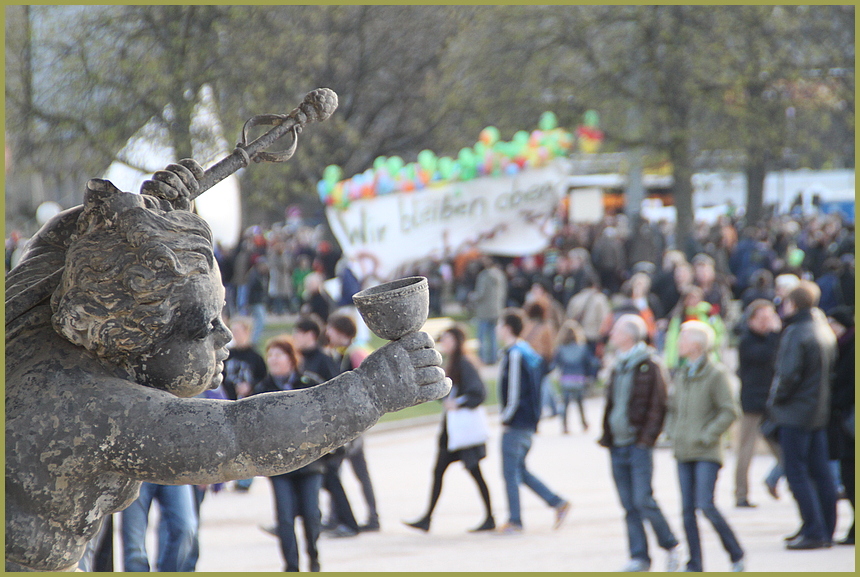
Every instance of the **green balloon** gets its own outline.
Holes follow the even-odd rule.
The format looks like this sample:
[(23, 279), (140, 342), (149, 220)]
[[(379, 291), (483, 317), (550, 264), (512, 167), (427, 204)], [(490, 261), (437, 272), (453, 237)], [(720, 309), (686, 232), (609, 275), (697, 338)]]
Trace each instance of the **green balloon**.
[(446, 180), (451, 178), (453, 174), (454, 170), (454, 160), (451, 158), (446, 156), (438, 159), (437, 165), (437, 169), (441, 177)]
[(403, 167), (404, 166), (404, 162), (401, 157), (397, 156), (392, 156), (387, 159), (387, 166), (389, 173), (392, 177), (396, 176)]
[(584, 123), (586, 127), (594, 128), (598, 127), (599, 123), (599, 119), (598, 114), (595, 110), (589, 109), (584, 114)]
[(543, 131), (547, 131), (552, 130), (558, 127), (558, 123), (556, 115), (550, 111), (546, 111), (541, 115), (538, 126)]
[(524, 146), (528, 143), (530, 136), (528, 132), (523, 130), (519, 130), (514, 134), (512, 142), (522, 146)]
[(323, 176), (323, 180), (328, 183), (333, 184), (341, 180), (343, 173), (342, 169), (336, 165), (329, 165), (324, 169)]
[(474, 168), (476, 163), (475, 153), (472, 149), (468, 148), (464, 148), (459, 151), (458, 160), (462, 168)]
[(435, 172), (437, 164), (437, 159), (435, 153), (429, 150), (422, 150), (418, 155), (418, 163), (421, 168), (432, 175)]
[(387, 160), (385, 156), (380, 156), (375, 159), (373, 163), (373, 167), (375, 170), (379, 170), (387, 167)]

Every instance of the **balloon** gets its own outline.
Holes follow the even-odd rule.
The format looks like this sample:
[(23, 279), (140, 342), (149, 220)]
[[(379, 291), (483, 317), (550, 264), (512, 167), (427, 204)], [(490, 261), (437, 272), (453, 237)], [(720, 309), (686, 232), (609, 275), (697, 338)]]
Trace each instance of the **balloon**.
[(317, 191), (320, 198), (324, 200), (328, 197), (330, 190), (327, 183), (323, 180), (319, 180), (317, 184)]
[(427, 172), (432, 174), (436, 170), (437, 160), (435, 153), (429, 150), (422, 150), (418, 155), (418, 162), (419, 166)]
[(469, 148), (464, 148), (459, 151), (458, 160), (462, 168), (467, 168), (474, 167), (476, 162), (475, 155), (474, 151)]
[(380, 170), (387, 166), (386, 165), (387, 160), (385, 156), (380, 156), (375, 159), (373, 163), (373, 168), (376, 170)]
[(380, 177), (378, 181), (376, 186), (377, 194), (382, 195), (386, 195), (391, 193), (395, 190), (396, 186), (394, 181), (389, 176), (385, 175)]
[(585, 126), (592, 128), (596, 128), (599, 124), (599, 120), (598, 113), (594, 110), (590, 109), (585, 112), (584, 117), (584, 122)]
[(558, 127), (558, 123), (557, 118), (555, 114), (549, 111), (542, 113), (538, 125), (541, 130), (545, 131), (552, 130)]
[(437, 168), (440, 175), (442, 179), (447, 180), (451, 178), (453, 174), (454, 170), (454, 162), (452, 158), (446, 156), (438, 159), (437, 164)]
[(489, 126), (482, 130), (479, 137), (481, 142), (488, 146), (492, 146), (494, 144), (499, 140), (500, 136), (499, 130), (493, 126)]
[(329, 165), (324, 169), (323, 176), (323, 180), (332, 184), (341, 180), (343, 173), (342, 169), (336, 165)]
[(398, 156), (392, 156), (387, 159), (387, 166), (389, 173), (392, 177), (396, 177), (404, 165), (404, 161)]
[(458, 157), (459, 169), (460, 167), (459, 176), (461, 180), (470, 180), (476, 176), (477, 160), (475, 156), (474, 151), (468, 148), (464, 148), (460, 150)]
[(488, 148), (487, 145), (482, 142), (477, 142), (474, 147), (474, 152), (477, 158), (482, 159), (485, 155)]
[(513, 142), (521, 146), (527, 145), (529, 140), (529, 133), (523, 130), (519, 130), (514, 134), (512, 142)]
[(506, 166), (504, 170), (505, 174), (511, 176), (516, 175), (519, 171), (520, 167), (515, 163), (511, 163)]
[(334, 187), (332, 191), (332, 196), (331, 196), (333, 204), (337, 206), (345, 206), (344, 191), (344, 186), (342, 182), (338, 182)]

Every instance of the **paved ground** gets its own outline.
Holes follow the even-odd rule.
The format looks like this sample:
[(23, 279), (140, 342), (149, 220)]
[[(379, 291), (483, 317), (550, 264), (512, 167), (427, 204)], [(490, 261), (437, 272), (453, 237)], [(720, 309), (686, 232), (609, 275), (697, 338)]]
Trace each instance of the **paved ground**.
[[(438, 423), (435, 418), (400, 428), (378, 425), (366, 435), (366, 452), (379, 503), (382, 531), (344, 539), (321, 538), (319, 545), (323, 570), (336, 572), (371, 571), (617, 571), (627, 560), (623, 517), (608, 467), (608, 452), (596, 444), (604, 400), (597, 398), (586, 401), (592, 429), (585, 433), (575, 426), (571, 435), (562, 435), (558, 420), (545, 420), (528, 459), (530, 470), (573, 503), (573, 511), (561, 530), (552, 530), (553, 512), (524, 487), (522, 493), (525, 534), (511, 537), (465, 532), (483, 519), (477, 488), (459, 462), (449, 469), (430, 533), (424, 534), (404, 526), (400, 521), (416, 519), (422, 514), (429, 494)], [(799, 526), (796, 508), (784, 484), (780, 486), (783, 498), (774, 501), (766, 492), (761, 481), (773, 462), (767, 454), (756, 455), (751, 468), (752, 501), (760, 505), (755, 509), (735, 509), (733, 495), (734, 455), (728, 451), (717, 487), (717, 503), (746, 549), (748, 571), (855, 572), (855, 547), (837, 546), (831, 549), (799, 552), (785, 551), (782, 538)], [(257, 527), (274, 522), (271, 489), (267, 479), (257, 478), (247, 495), (229, 489), (207, 497), (202, 509), (199, 571), (279, 571), (283, 568), (277, 540)], [(669, 449), (655, 450), (655, 495), (681, 542), (683, 538), (675, 464)], [(494, 427), (482, 469), (489, 485), (498, 522), (507, 519), (499, 455), (499, 428)], [(729, 561), (708, 521), (700, 519), (706, 571), (728, 571)], [(344, 481), (360, 522), (364, 517), (363, 501), (353, 475), (347, 470)], [(851, 521), (850, 504), (840, 501), (837, 536), (841, 538)], [(665, 555), (654, 546), (651, 531), (654, 570), (663, 570)]]

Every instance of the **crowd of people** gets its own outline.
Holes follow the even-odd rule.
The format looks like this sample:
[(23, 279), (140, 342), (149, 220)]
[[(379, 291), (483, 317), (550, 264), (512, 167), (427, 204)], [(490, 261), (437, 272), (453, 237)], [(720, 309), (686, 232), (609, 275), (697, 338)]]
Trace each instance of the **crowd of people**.
[[(441, 427), (429, 502), (425, 516), (406, 525), (427, 533), (448, 465), (461, 460), (478, 487), (486, 517), (472, 531), (522, 532), (518, 487), (524, 483), (554, 509), (558, 528), (572, 506), (529, 471), (525, 461), (540, 420), (558, 418), (565, 435), (571, 430), (567, 407), (576, 402), (583, 431), (589, 429), (582, 400), (599, 391), (606, 399), (600, 444), (609, 449), (609, 464), (625, 515), (629, 560), (623, 571), (643, 571), (651, 568), (644, 520), (652, 526), (670, 572), (681, 568), (680, 545), (651, 493), (652, 451), (660, 440), (671, 444), (677, 464), (687, 551), (686, 571), (703, 571), (697, 510), (715, 527), (735, 572), (744, 570), (744, 547), (714, 503), (714, 488), (722, 463), (723, 435), (738, 418), (735, 479), (736, 506), (750, 509), (748, 471), (758, 438), (765, 436), (776, 465), (765, 482), (771, 495), (778, 498), (779, 480), (785, 478), (798, 507), (803, 526), (785, 539), (788, 550), (829, 548), (835, 542), (836, 502), (841, 494), (854, 506), (854, 227), (837, 216), (779, 216), (754, 226), (723, 216), (713, 225), (698, 224), (691, 243), (678, 247), (669, 224), (634, 223), (619, 214), (594, 225), (563, 225), (544, 253), (518, 258), (494, 258), (474, 250), (402, 271), (428, 277), (433, 317), (453, 310), (473, 325), (448, 328), (438, 341), (455, 388), (443, 404), (445, 412), (479, 407), (488, 396), (477, 367), (498, 364), (502, 460), (509, 519), (498, 527), (479, 462), (486, 457), (486, 443), (451, 449), (447, 424)], [(204, 395), (236, 400), (257, 394), (310, 387), (358, 366), (369, 351), (350, 297), (374, 280), (359, 272), (318, 229), (287, 222), (268, 229), (250, 227), (236, 250), (215, 249), (227, 295), (226, 313), (233, 337), (221, 387)], [(381, 529), (361, 437), (298, 471), (271, 477), (276, 525), (263, 528), (279, 538), (285, 570), (300, 570), (297, 517), (302, 517), (307, 569), (321, 570), (316, 542), (323, 533), (342, 538)], [(207, 487), (172, 488), (146, 484), (138, 501), (121, 514), (126, 570), (193, 570), (197, 556), (197, 515)], [(358, 523), (340, 479), (347, 460), (361, 485), (368, 518)], [(143, 543), (147, 513), (154, 499), (162, 510), (157, 562), (149, 563)], [(296, 314), (293, 332), (260, 342), (268, 315)], [(735, 346), (738, 350), (738, 392), (722, 359)], [(7, 272), (20, 249), (18, 238), (6, 241)], [(465, 351), (470, 330), (477, 338), (476, 360)], [(854, 525), (837, 543), (854, 545)], [(237, 491), (248, 491), (251, 479), (234, 483)]]

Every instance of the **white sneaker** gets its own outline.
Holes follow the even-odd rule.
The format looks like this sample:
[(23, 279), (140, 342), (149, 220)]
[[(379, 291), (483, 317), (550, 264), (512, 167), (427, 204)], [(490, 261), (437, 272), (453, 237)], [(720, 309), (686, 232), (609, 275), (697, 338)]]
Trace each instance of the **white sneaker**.
[(731, 572), (745, 572), (745, 567), (744, 560), (743, 558), (737, 561), (731, 563)]
[(681, 548), (680, 543), (672, 548), (667, 550), (666, 572), (677, 572), (680, 566)]
[(626, 565), (619, 572), (646, 572), (650, 570), (650, 563), (642, 559), (637, 559), (635, 558), (628, 561)]

